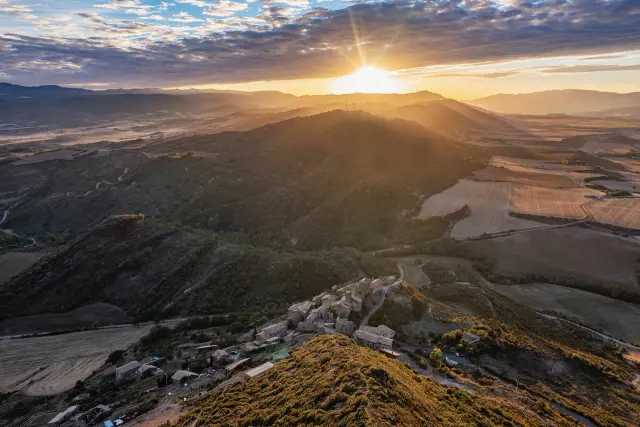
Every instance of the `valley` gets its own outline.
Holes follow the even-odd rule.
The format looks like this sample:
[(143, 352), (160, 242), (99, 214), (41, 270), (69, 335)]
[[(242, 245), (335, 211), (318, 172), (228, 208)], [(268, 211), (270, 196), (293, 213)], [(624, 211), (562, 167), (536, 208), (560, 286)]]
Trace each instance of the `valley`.
[[(640, 197), (634, 124), (627, 119), (501, 114), (426, 92), (402, 95), (356, 94), (357, 111), (343, 111), (348, 95), (297, 96), (273, 93), (143, 94), (66, 93), (52, 100), (20, 101), (10, 119), (20, 126), (2, 126), (0, 153), (0, 346), (0, 422), (12, 427), (38, 426), (75, 405), (79, 413), (60, 425), (95, 425), (107, 416), (135, 425), (221, 423), (233, 414), (247, 426), (286, 422), (306, 424), (425, 425), (436, 412), (444, 424), (632, 425), (637, 416), (637, 364), (631, 363), (640, 341), (636, 325), (640, 319)], [(383, 325), (394, 333), (392, 353), (368, 350), (361, 331), (384, 330)], [(344, 291), (365, 278), (386, 280), (378, 292)], [(296, 311), (307, 301), (304, 317), (328, 304), (337, 317), (300, 318)], [(121, 380), (116, 372), (139, 363), (147, 369)], [(41, 122), (25, 127), (29, 107), (42, 112)], [(287, 333), (268, 336), (269, 327)], [(360, 308), (344, 313), (346, 302)]]

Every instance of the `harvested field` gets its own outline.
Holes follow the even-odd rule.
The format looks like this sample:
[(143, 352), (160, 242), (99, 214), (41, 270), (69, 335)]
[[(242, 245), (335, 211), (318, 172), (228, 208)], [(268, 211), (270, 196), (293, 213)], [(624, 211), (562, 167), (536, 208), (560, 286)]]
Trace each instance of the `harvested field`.
[(0, 284), (4, 283), (5, 281), (27, 269), (41, 258), (47, 254), (43, 252), (7, 252), (9, 253), (0, 254)]
[(586, 213), (580, 206), (587, 202), (585, 195), (598, 194), (597, 192), (584, 188), (562, 189), (538, 187), (527, 185), (515, 184), (511, 186), (511, 191), (509, 197), (512, 211), (536, 215), (566, 218), (578, 219), (586, 217)]
[(83, 380), (104, 363), (109, 353), (117, 349), (124, 349), (136, 342), (150, 330), (153, 325), (149, 324), (142, 326), (126, 326), (60, 335), (0, 340), (0, 391), (21, 390), (30, 395), (54, 395), (72, 388), (78, 380)]
[(601, 232), (575, 226), (569, 227), (536, 231), (487, 240), (470, 241), (465, 243), (475, 254), (487, 256), (496, 262), (496, 274), (508, 276), (519, 276), (525, 274), (542, 274), (553, 277), (571, 277), (591, 283), (614, 284), (636, 292), (640, 291), (640, 287), (636, 276), (636, 270), (640, 268), (638, 257), (640, 253), (640, 242), (627, 239)]
[(508, 182), (538, 186), (555, 188), (570, 187), (578, 187), (574, 180), (559, 174), (547, 173), (531, 172), (513, 171), (507, 168), (492, 166), (488, 166), (484, 169), (474, 172), (475, 179), (482, 181), (499, 181)]
[(603, 199), (590, 204), (586, 208), (596, 221), (627, 228), (640, 229), (640, 198), (621, 198), (619, 199)]
[(640, 322), (640, 306), (584, 291), (551, 284), (539, 283), (532, 283), (520, 285), (512, 285), (488, 284), (493, 290), (519, 303), (539, 311), (549, 311), (557, 313), (586, 326), (603, 332), (614, 337), (630, 342), (640, 342), (640, 330), (637, 326)]
[(524, 229), (538, 227), (540, 223), (509, 217), (509, 198), (512, 184), (507, 182), (481, 182), (469, 180), (460, 180), (456, 185), (427, 199), (422, 206), (419, 218), (445, 215), (461, 208), (466, 204), (470, 207), (472, 215), (456, 223), (450, 235), (455, 238), (464, 238), (478, 236), (502, 231)]

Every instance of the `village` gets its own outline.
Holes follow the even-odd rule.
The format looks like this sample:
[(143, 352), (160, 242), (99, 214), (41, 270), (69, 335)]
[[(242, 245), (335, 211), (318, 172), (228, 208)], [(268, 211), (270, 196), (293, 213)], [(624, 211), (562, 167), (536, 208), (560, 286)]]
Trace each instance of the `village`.
[[(401, 354), (393, 350), (395, 331), (385, 325), (369, 326), (367, 321), (383, 304), (388, 290), (401, 282), (393, 276), (373, 279), (363, 278), (358, 281), (336, 286), (308, 300), (296, 303), (280, 316), (238, 337), (235, 344), (222, 348), (212, 343), (183, 343), (176, 346), (180, 357), (169, 360), (165, 357), (149, 356), (140, 360), (122, 361), (104, 372), (120, 387), (127, 387), (130, 393), (144, 394), (162, 390), (166, 400), (182, 403), (202, 396), (210, 391), (224, 388), (233, 383), (261, 375), (273, 367), (279, 360), (289, 357), (289, 350), (318, 335), (325, 334), (341, 334), (351, 337), (359, 344), (381, 352), (390, 357), (397, 358)], [(81, 413), (79, 404), (73, 404), (49, 420), (48, 425), (91, 426), (110, 427), (133, 423), (136, 413), (126, 410), (117, 402), (111, 405), (101, 404)], [(72, 402), (82, 400), (80, 394)]]

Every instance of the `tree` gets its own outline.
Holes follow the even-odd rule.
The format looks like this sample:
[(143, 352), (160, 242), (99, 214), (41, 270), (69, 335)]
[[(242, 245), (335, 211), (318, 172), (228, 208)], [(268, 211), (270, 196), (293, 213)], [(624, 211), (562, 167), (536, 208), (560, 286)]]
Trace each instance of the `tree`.
[(441, 366), (444, 360), (444, 357), (442, 352), (440, 348), (436, 347), (429, 355), (429, 359), (432, 365), (437, 368)]
[(106, 363), (112, 364), (116, 364), (117, 363), (121, 360), (123, 359), (124, 351), (125, 350), (116, 350), (112, 352), (111, 352), (108, 357), (106, 361)]

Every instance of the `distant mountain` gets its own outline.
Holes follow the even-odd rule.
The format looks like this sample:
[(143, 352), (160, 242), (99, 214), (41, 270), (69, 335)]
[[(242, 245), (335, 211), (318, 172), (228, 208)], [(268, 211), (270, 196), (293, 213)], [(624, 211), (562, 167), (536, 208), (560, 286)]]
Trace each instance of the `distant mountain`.
[(25, 86), (15, 85), (7, 83), (0, 83), (0, 99), (32, 98), (39, 99), (43, 99), (67, 97), (81, 95), (91, 94), (93, 91), (77, 88), (71, 88), (54, 85), (29, 87)]
[(298, 426), (401, 426), (405, 427), (422, 426), (575, 425), (557, 410), (541, 401), (520, 399), (508, 393), (493, 393), (490, 397), (469, 393), (442, 385), (430, 378), (418, 375), (404, 363), (385, 357), (382, 353), (359, 346), (352, 339), (339, 334), (318, 336), (293, 351), (290, 358), (278, 362), (275, 367), (255, 378), (234, 383), (221, 390), (215, 390), (207, 397), (195, 403), (195, 409), (172, 425), (176, 427), (191, 425), (196, 413), (201, 423), (208, 424), (215, 419), (215, 425), (260, 426), (275, 425)]
[(509, 114), (575, 114), (588, 113), (610, 109), (640, 106), (640, 92), (629, 93), (625, 94), (584, 90), (553, 90), (548, 91), (520, 94), (498, 94), (470, 101), (469, 104), (500, 113)]
[(496, 114), (478, 109), (457, 101), (448, 99), (406, 105), (383, 113), (387, 116), (396, 117), (416, 121), (432, 131), (451, 137), (461, 137), (500, 134), (504, 133), (526, 135), (524, 131), (508, 120)]

